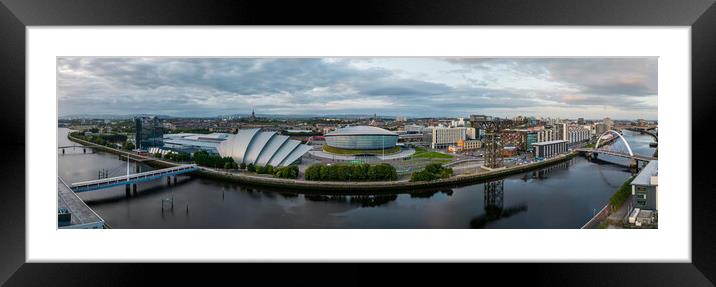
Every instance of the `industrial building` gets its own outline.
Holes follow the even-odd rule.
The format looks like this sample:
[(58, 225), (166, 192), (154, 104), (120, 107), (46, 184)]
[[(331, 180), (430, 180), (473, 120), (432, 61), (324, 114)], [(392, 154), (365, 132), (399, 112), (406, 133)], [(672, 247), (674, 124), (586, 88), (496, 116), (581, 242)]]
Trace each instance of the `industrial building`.
[(552, 157), (559, 154), (567, 152), (567, 145), (568, 141), (564, 140), (552, 140), (554, 141), (539, 142), (533, 144), (535, 157), (548, 158)]

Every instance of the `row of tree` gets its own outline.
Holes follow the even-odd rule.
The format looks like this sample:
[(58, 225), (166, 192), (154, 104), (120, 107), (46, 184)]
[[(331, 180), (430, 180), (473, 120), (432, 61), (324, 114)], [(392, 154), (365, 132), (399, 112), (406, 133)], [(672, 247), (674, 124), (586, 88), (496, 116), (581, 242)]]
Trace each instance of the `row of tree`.
[(374, 165), (365, 163), (360, 165), (337, 164), (331, 165), (315, 164), (306, 169), (305, 174), (305, 179), (315, 181), (380, 181), (397, 180), (397, 174), (396, 170), (392, 165), (385, 163)]
[[(281, 178), (289, 178), (294, 179), (298, 177), (299, 173), (298, 166), (293, 165), (285, 167), (274, 167), (270, 165), (262, 166), (258, 166), (251, 163), (247, 165), (246, 163), (237, 164), (232, 157), (223, 157), (216, 155), (212, 155), (205, 151), (194, 152), (193, 161), (197, 164), (201, 166), (229, 169), (237, 169), (246, 170), (250, 172), (255, 172), (259, 174), (269, 174)], [(184, 161), (186, 155), (186, 160), (188, 160), (188, 154), (183, 153), (173, 154), (180, 159), (173, 159), (179, 161)]]
[(164, 159), (171, 160), (179, 162), (185, 162), (189, 161), (191, 157), (189, 153), (183, 152), (177, 152), (179, 153), (174, 152), (170, 152), (165, 154), (161, 157)]
[(299, 173), (298, 166), (292, 165), (285, 167), (273, 167), (272, 165), (260, 166), (252, 164), (245, 165), (247, 164), (242, 163), (239, 167), (241, 170), (245, 169), (250, 172), (254, 172), (260, 174), (268, 174), (273, 175), (280, 178), (287, 178), (294, 179), (298, 177)]
[(222, 157), (218, 155), (212, 155), (205, 151), (198, 151), (193, 154), (193, 161), (198, 165), (207, 167), (220, 168), (230, 169), (239, 167), (238, 166), (232, 157)]
[(448, 168), (444, 167), (439, 163), (433, 163), (426, 166), (423, 170), (415, 172), (411, 175), (410, 181), (414, 182), (417, 181), (429, 181), (448, 178), (454, 174), (452, 168)]
[(73, 132), (70, 136), (77, 138), (94, 143), (100, 145), (114, 148), (118, 147), (112, 142), (107, 140), (106, 137), (102, 136), (85, 136), (84, 133), (80, 132)]

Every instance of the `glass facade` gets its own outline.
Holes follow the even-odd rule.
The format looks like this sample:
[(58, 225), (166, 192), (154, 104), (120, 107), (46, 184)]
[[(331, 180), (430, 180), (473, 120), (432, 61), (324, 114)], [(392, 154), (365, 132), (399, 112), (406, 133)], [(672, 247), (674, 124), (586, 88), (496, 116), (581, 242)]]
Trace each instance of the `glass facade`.
[(135, 144), (138, 149), (146, 150), (151, 147), (163, 147), (163, 128), (159, 119), (155, 117), (140, 117), (135, 119)]
[(537, 136), (537, 132), (528, 132), (526, 138), (525, 150), (530, 150), (534, 143), (537, 143), (538, 138)]

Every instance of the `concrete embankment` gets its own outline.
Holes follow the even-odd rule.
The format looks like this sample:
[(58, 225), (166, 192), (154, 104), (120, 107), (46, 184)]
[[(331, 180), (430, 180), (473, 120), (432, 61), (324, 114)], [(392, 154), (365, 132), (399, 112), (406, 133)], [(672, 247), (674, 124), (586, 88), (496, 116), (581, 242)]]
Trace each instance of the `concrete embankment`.
[[(445, 179), (421, 182), (411, 182), (407, 180), (371, 182), (340, 182), (312, 181), (275, 178), (243, 173), (234, 173), (202, 167), (200, 170), (192, 173), (201, 177), (240, 183), (255, 186), (295, 190), (304, 193), (326, 193), (330, 192), (341, 193), (363, 193), (367, 192), (382, 193), (410, 192), (420, 190), (444, 187), (454, 187), (483, 182), (546, 167), (566, 161), (576, 156), (576, 151), (539, 162), (488, 171), (475, 174), (458, 175)], [(95, 146), (104, 151), (117, 154), (127, 154), (127, 152), (99, 145), (69, 136), (70, 140), (87, 145)], [(144, 161), (152, 167), (170, 167), (178, 164), (158, 159)]]

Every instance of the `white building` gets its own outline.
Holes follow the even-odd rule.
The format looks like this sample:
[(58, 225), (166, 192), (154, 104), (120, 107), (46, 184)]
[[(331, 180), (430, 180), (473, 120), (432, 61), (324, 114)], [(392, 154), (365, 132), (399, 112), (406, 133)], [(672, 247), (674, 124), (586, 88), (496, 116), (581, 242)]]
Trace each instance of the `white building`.
[[(431, 148), (446, 148), (450, 145), (456, 144), (458, 141), (462, 140), (464, 141), (467, 137), (467, 132), (468, 128), (462, 127), (455, 128), (437, 127), (430, 127), (429, 129), (431, 133)], [(474, 128), (469, 128), (473, 130), (472, 133), (474, 136)]]
[(473, 140), (477, 138), (476, 129), (471, 127), (467, 127), (469, 128), (466, 128), (466, 138), (469, 140)]
[(567, 125), (563, 123), (557, 123), (559, 124), (554, 124), (551, 128), (542, 130), (537, 132), (537, 142), (542, 142), (560, 140), (568, 140), (568, 132)]
[(465, 127), (469, 125), (469, 121), (465, 121), (464, 118), (458, 118), (458, 120), (452, 120), (451, 123), (451, 127)]
[(590, 131), (591, 130), (580, 127), (575, 127), (577, 128), (570, 128), (568, 131), (568, 140), (570, 144), (580, 142), (586, 141), (590, 139)]

